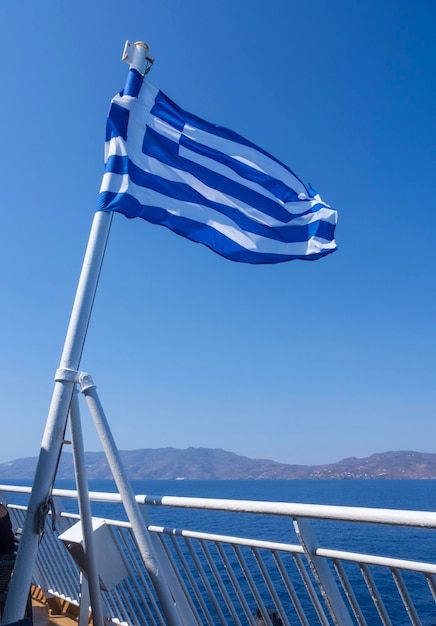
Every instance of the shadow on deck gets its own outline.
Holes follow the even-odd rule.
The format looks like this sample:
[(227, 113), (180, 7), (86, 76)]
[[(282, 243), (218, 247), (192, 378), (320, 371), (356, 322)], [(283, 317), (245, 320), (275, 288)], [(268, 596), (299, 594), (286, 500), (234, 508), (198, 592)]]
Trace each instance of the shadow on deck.
[(37, 588), (33, 588), (32, 593), (32, 604), (33, 626), (77, 626), (78, 622), (77, 616), (73, 614), (75, 609), (76, 612), (78, 608), (68, 605), (72, 608), (72, 612), (68, 612), (69, 608), (66, 602), (64, 606), (61, 606), (58, 601), (53, 602), (49, 599), (47, 599), (41, 590)]

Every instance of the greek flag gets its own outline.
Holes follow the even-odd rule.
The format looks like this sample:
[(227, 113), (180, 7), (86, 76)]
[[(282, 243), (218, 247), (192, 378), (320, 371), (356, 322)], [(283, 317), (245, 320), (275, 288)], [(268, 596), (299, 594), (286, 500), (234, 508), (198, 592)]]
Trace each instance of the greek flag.
[(248, 263), (274, 263), (297, 259), (318, 259), (336, 250), (334, 235), (337, 213), (287, 167), (272, 156), (231, 130), (205, 121), (183, 110), (147, 81), (134, 69), (130, 69), (126, 88), (112, 100), (108, 117), (105, 150), (105, 170), (100, 192), (98, 210), (117, 211), (130, 218), (140, 217), (154, 224), (160, 224), (193, 241), (201, 243), (230, 260)]

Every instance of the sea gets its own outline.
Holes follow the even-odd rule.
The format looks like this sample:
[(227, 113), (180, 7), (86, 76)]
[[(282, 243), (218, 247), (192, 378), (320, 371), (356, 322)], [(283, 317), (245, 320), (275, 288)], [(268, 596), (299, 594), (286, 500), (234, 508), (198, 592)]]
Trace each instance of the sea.
[[(376, 508), (427, 511), (436, 511), (436, 480), (218, 480), (132, 480), (134, 494), (153, 496), (180, 496), (280, 502), (338, 505)], [(343, 522), (313, 521), (312, 526), (321, 547), (436, 563), (436, 531), (425, 529), (390, 527)], [(292, 520), (281, 516), (265, 516), (161, 507), (149, 507), (150, 523), (171, 528), (182, 528), (226, 535), (243, 536), (272, 541), (298, 543)], [(92, 515), (108, 519), (127, 520), (122, 505), (109, 503), (92, 503)], [(428, 586), (425, 592), (426, 599), (418, 597), (421, 623), (426, 626), (436, 626), (436, 610)], [(113, 481), (91, 481), (88, 487), (92, 491), (118, 492)], [(74, 481), (58, 480), (55, 486), (62, 489), (75, 489)], [(64, 499), (62, 503), (63, 510), (76, 513), (75, 503)], [(10, 496), (9, 501), (19, 503), (23, 496), (18, 494)], [(393, 626), (411, 623), (398, 618)], [(14, 481), (2, 481), (6, 484)]]

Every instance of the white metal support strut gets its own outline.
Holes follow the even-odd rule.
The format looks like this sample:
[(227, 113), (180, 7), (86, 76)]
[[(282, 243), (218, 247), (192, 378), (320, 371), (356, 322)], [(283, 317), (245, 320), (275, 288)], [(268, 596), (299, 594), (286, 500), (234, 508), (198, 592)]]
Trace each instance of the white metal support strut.
[(312, 527), (308, 519), (294, 517), (294, 527), (298, 538), (308, 561), (313, 574), (317, 582), (330, 613), (332, 619), (335, 626), (354, 626), (349, 612), (341, 595), (337, 584), (329, 567), (327, 562), (316, 554), (317, 549), (319, 545)]
[(115, 482), (132, 528), (135, 539), (145, 567), (155, 590), (168, 625), (173, 626), (179, 626), (183, 623), (179, 612), (179, 608), (176, 604), (164, 575), (164, 569), (157, 557), (147, 525), (145, 514), (141, 511), (126, 472), (99, 398), (92, 377), (88, 374), (82, 373), (80, 377), (81, 390), (85, 397)]
[[(73, 395), (70, 410), (70, 428), (72, 437), (73, 453), (80, 518), (84, 543), (84, 550), (87, 576), (86, 581), (82, 581), (82, 591), (87, 587), (86, 597), (89, 597), (92, 610), (92, 616), (93, 626), (104, 626), (101, 604), (99, 574), (97, 564), (97, 560), (92, 522), (84, 448), (81, 425), (79, 406), (76, 389)], [(79, 620), (79, 626), (85, 626), (88, 622), (89, 601), (88, 603), (82, 593)]]

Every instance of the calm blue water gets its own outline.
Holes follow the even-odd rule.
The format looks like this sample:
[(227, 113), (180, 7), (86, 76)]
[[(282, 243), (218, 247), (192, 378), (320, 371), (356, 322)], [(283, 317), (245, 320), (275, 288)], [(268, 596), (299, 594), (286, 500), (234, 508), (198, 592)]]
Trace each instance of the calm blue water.
[[(257, 481), (253, 480), (222, 481), (170, 480), (132, 481), (133, 488), (136, 494), (246, 499), (253, 500), (310, 503), (422, 510), (436, 510), (436, 480), (301, 480), (292, 480), (288, 481), (274, 480)], [(113, 481), (90, 481), (90, 490), (116, 491)], [(62, 488), (73, 488), (73, 481), (57, 481), (56, 486)]]

